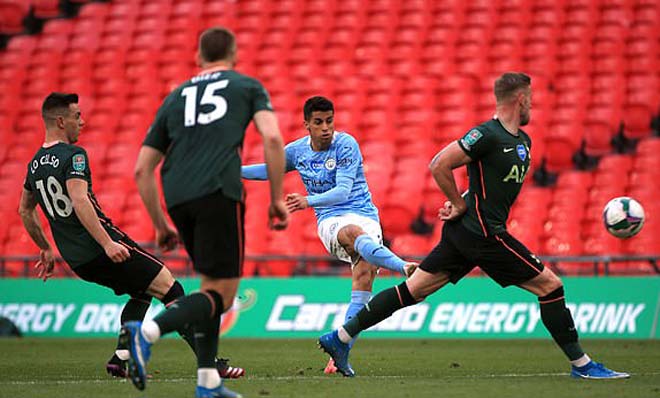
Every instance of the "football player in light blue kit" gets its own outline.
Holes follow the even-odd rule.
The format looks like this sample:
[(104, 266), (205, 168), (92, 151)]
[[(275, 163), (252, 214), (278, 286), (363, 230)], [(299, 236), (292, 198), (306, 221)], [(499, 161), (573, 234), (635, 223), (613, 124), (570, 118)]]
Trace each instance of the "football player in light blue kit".
[[(370, 299), (377, 267), (382, 267), (409, 277), (418, 264), (407, 262), (398, 257), (382, 244), (382, 233), (377, 209), (373, 204), (363, 169), (363, 159), (357, 142), (350, 134), (334, 131), (334, 108), (332, 102), (322, 96), (308, 98), (304, 106), (304, 125), (310, 134), (285, 146), (286, 162), (286, 172), (298, 170), (307, 191), (307, 196), (296, 193), (287, 194), (286, 200), (288, 211), (293, 212), (311, 207), (315, 210), (318, 226), (318, 234), (326, 249), (342, 261), (352, 264), (352, 286), (351, 301), (346, 314), (346, 320), (352, 318)], [(265, 163), (241, 167), (243, 178), (254, 180), (267, 180)], [(334, 363), (331, 358), (324, 372), (336, 373)]]

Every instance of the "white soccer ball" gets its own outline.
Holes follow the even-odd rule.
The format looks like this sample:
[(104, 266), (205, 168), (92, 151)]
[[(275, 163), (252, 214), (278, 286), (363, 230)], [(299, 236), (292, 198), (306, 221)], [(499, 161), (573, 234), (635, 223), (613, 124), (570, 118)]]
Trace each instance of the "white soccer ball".
[(618, 197), (609, 201), (605, 207), (603, 213), (603, 218), (605, 226), (608, 232), (614, 236), (621, 239), (629, 238), (637, 234), (643, 226), (645, 217), (644, 210), (640, 203), (629, 197)]

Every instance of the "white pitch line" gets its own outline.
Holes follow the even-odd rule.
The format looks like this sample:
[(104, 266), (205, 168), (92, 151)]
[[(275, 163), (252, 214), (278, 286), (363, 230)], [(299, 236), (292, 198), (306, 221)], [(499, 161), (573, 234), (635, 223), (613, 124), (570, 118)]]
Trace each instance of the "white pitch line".
[[(108, 379), (73, 379), (69, 380), (45, 380), (41, 381), (35, 380), (30, 381), (4, 380), (0, 380), (0, 385), (67, 385), (90, 384), (106, 384), (127, 382), (122, 380)], [(436, 379), (479, 379), (488, 378), (492, 379), (505, 378), (557, 377), (567, 377), (569, 373), (543, 373), (513, 374), (460, 375), (452, 376), (424, 376)], [(342, 378), (330, 376), (277, 376), (273, 377), (259, 376), (246, 376), (245, 380), (264, 381), (283, 381), (306, 380), (335, 380)], [(176, 383), (191, 382), (195, 380), (194, 376), (189, 378), (175, 378), (155, 379), (148, 381), (155, 384), (162, 383)], [(404, 376), (384, 375), (360, 376), (358, 375), (357, 379), (376, 379), (380, 380), (387, 379), (417, 379), (414, 377)], [(644, 373), (632, 374), (632, 376), (655, 376), (660, 375), (660, 372)]]

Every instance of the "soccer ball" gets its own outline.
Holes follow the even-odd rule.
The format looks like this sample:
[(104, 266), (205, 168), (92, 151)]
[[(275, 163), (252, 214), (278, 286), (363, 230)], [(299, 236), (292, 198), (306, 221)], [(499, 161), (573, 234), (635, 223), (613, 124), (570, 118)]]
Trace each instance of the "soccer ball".
[(603, 211), (603, 218), (606, 229), (609, 233), (618, 238), (629, 238), (637, 234), (643, 226), (645, 217), (644, 210), (640, 203), (629, 197), (616, 197), (608, 202)]

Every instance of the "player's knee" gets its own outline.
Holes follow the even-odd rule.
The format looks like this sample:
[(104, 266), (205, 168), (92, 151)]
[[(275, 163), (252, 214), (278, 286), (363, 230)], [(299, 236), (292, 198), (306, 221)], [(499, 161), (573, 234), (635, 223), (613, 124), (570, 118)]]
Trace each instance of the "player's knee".
[(342, 246), (345, 250), (353, 252), (354, 250), (354, 243), (358, 236), (365, 234), (364, 230), (360, 227), (356, 225), (347, 225), (340, 229), (337, 236), (338, 241)]
[(163, 298), (168, 292), (174, 283), (175, 279), (170, 272), (166, 267), (162, 267), (159, 273), (153, 280), (150, 285), (148, 289), (148, 293), (157, 298)]
[(553, 272), (549, 269), (547, 267), (544, 271), (545, 274), (544, 277), (539, 285), (539, 292), (538, 296), (541, 297), (546, 296), (551, 293), (558, 290), (563, 288), (563, 284), (560, 278)]

